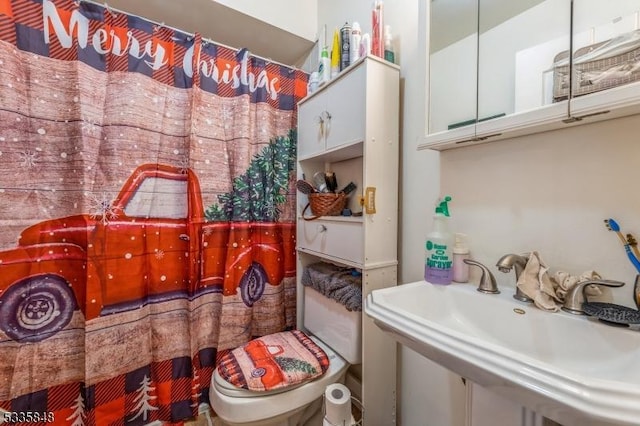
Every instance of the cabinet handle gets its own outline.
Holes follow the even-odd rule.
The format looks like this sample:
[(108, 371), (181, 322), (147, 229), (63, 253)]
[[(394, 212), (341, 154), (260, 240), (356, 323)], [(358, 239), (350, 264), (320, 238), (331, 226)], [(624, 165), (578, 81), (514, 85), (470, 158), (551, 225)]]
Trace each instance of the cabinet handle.
[(609, 113), (611, 111), (609, 110), (602, 110), (604, 111), (600, 111), (580, 116), (570, 116), (569, 118), (561, 120), (565, 123), (568, 124), (575, 122), (581, 121), (585, 118), (589, 118), (590, 117)]
[(318, 225), (318, 229), (317, 227), (319, 233), (323, 233), (327, 231), (327, 227), (324, 225)]
[(329, 112), (325, 110), (322, 114), (323, 118), (322, 135), (323, 138), (327, 138), (330, 132), (332, 115)]
[(493, 137), (500, 136), (503, 134), (501, 133), (494, 133), (496, 134), (491, 134), (484, 136), (479, 137), (475, 137), (456, 142), (454, 143), (456, 144), (460, 144), (472, 142), (481, 142)]
[(320, 116), (315, 117), (317, 118), (318, 130), (318, 135), (319, 139), (325, 138), (324, 137), (324, 119), (321, 114)]

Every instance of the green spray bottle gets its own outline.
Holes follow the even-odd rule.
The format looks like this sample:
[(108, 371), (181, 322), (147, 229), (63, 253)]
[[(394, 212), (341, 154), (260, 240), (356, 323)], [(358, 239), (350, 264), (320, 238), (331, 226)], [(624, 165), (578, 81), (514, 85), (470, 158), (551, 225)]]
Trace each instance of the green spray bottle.
[(449, 227), (449, 214), (448, 203), (453, 199), (449, 196), (445, 196), (435, 209), (433, 221), (433, 229), (427, 236), (425, 246), (425, 280), (430, 283), (435, 284), (451, 284), (453, 276), (453, 254), (454, 236)]

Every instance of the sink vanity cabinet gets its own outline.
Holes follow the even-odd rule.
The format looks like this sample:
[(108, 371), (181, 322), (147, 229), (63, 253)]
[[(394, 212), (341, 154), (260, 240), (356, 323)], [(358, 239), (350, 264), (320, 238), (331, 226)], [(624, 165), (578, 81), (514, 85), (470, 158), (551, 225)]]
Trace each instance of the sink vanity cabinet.
[[(362, 300), (373, 290), (397, 285), (397, 271), (398, 170), (399, 166), (399, 67), (375, 57), (368, 56), (353, 64), (299, 103), (297, 168), (298, 178), (312, 182), (315, 173), (329, 171), (335, 173), (339, 191), (352, 181), (357, 189), (350, 194), (347, 206), (353, 212), (362, 212), (362, 216), (322, 216), (312, 220), (310, 211), (304, 209), (308, 201), (307, 196), (297, 192), (297, 265), (298, 323), (301, 324), (304, 304), (302, 278), (305, 267), (316, 262), (325, 262), (340, 266), (354, 268), (362, 272)], [(396, 342), (374, 325), (371, 319), (362, 315), (362, 363), (350, 367), (347, 384), (360, 399), (365, 411), (365, 424), (395, 425), (396, 359)]]
[(506, 0), (466, 0), (459, 2), (430, 2), (429, 101), (426, 138), (419, 147), (442, 150), (545, 131), (560, 129), (573, 125), (640, 113), (640, 3), (636, 0), (618, 0), (612, 3), (595, 0), (530, 0), (514, 2)]

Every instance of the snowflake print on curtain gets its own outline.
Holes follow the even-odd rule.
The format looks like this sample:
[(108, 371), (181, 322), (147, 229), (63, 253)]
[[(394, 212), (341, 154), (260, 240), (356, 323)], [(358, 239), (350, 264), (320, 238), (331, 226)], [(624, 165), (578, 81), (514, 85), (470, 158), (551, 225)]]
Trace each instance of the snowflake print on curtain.
[(295, 326), (295, 200), (296, 104), (306, 93), (307, 74), (202, 39), (91, 3), (66, 0), (0, 0), (0, 163), (5, 173), (0, 174), (0, 220), (4, 228), (0, 236), (0, 410), (49, 413), (58, 425), (142, 425), (157, 421), (175, 424), (196, 416), (200, 404), (208, 402), (208, 391), (218, 355), (255, 337)]

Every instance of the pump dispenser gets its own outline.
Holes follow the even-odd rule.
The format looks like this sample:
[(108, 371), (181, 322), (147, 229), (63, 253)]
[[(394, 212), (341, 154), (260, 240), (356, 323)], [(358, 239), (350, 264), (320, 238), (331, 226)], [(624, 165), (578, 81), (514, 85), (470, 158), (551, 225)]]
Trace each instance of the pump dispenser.
[(464, 283), (469, 282), (469, 265), (464, 262), (465, 259), (469, 259), (469, 255), (470, 251), (466, 239), (467, 235), (460, 233), (455, 233), (455, 244), (453, 248), (453, 282)]
[(451, 284), (453, 277), (453, 254), (452, 250), (454, 242), (454, 236), (449, 229), (449, 213), (448, 204), (451, 200), (451, 196), (445, 196), (435, 209), (435, 213), (433, 219), (433, 229), (427, 236), (425, 246), (425, 280), (430, 283), (435, 284)]

